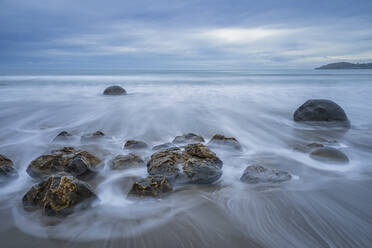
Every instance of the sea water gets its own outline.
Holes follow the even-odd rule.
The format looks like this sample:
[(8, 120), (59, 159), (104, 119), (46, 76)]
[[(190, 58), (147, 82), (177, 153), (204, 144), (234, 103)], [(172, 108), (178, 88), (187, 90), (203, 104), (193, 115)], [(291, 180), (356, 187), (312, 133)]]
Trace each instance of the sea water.
[[(312, 70), (277, 70), (273, 71), (117, 71), (95, 72), (60, 72), (45, 74), (0, 75), (0, 153), (12, 159), (20, 177), (0, 187), (0, 239), (3, 247), (22, 247), (32, 244), (45, 247), (199, 247), (372, 247), (372, 70), (358, 70), (316, 71)], [(216, 133), (237, 138), (243, 148), (239, 153), (218, 149), (214, 150), (224, 163), (222, 177), (212, 185), (189, 185), (177, 186), (172, 194), (160, 200), (149, 199), (131, 200), (126, 195), (135, 179), (147, 175), (146, 168), (112, 171), (108, 163), (116, 155), (129, 153), (122, 149), (126, 140), (133, 139), (145, 141), (150, 148), (139, 153), (146, 160), (153, 154), (152, 146), (172, 141), (175, 136), (191, 132), (201, 135), (208, 141)], [(42, 215), (41, 211), (27, 212), (22, 208), (22, 197), (35, 182), (25, 171), (32, 160), (44, 153), (67, 145), (92, 152), (104, 161), (92, 186), (99, 199), (90, 208), (56, 220)], [(310, 126), (293, 122), (293, 111), (308, 99), (330, 99), (342, 106), (351, 122), (351, 129), (345, 130)], [(245, 184), (238, 180), (246, 167), (252, 164), (262, 164), (269, 168), (287, 171), (293, 178), (285, 183), (261, 186)], [(336, 148), (345, 153), (350, 161), (346, 164), (330, 164), (311, 159), (308, 154), (296, 148), (314, 142)], [(81, 143), (79, 136), (98, 130), (105, 132), (105, 138), (94, 144)], [(127, 89), (128, 95), (111, 97), (101, 93), (109, 85), (119, 85)], [(55, 136), (64, 129), (77, 137), (67, 144), (52, 142)]]

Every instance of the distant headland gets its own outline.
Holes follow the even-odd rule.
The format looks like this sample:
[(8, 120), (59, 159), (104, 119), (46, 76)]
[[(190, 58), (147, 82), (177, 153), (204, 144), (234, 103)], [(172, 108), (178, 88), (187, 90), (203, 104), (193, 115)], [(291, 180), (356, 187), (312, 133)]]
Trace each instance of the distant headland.
[(339, 62), (337, 63), (333, 63), (321, 66), (317, 68), (314, 69), (319, 70), (325, 70), (342, 69), (372, 69), (372, 63), (358, 63), (354, 64), (354, 63), (343, 62)]

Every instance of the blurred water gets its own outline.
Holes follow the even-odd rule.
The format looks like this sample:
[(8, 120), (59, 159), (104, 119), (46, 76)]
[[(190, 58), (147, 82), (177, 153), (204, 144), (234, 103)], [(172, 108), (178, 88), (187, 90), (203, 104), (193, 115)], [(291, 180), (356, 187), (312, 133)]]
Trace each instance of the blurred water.
[[(372, 243), (372, 121), (371, 117), (372, 91), (372, 71), (311, 71), (290, 70), (284, 71), (140, 71), (93, 73), (86, 75), (65, 72), (58, 75), (0, 75), (0, 153), (12, 159), (20, 175), (18, 179), (0, 188), (0, 237), (7, 247), (20, 247), (31, 243), (43, 247), (84, 247), (88, 245), (92, 247), (247, 247), (371, 247)], [(214, 150), (224, 163), (222, 177), (216, 184), (208, 186), (179, 186), (173, 194), (162, 200), (131, 201), (125, 197), (135, 177), (146, 176), (146, 169), (134, 169), (120, 172), (112, 171), (106, 166), (99, 173), (99, 178), (93, 185), (100, 199), (91, 209), (73, 214), (64, 220), (51, 223), (38, 212), (25, 213), (20, 202), (23, 195), (34, 182), (25, 171), (30, 161), (51, 149), (65, 145), (50, 143), (61, 130), (66, 130), (78, 136), (100, 130), (108, 137), (97, 145), (83, 145), (77, 137), (70, 145), (96, 152), (106, 163), (117, 154), (124, 154), (122, 147), (127, 139), (145, 140), (150, 146), (171, 141), (176, 135), (192, 132), (202, 135), (208, 140), (216, 133), (237, 137), (244, 149), (241, 153)], [(343, 106), (353, 126), (347, 132), (311, 127), (292, 122), (293, 111), (305, 101), (312, 98), (328, 98)], [(270, 167), (288, 171), (294, 176), (293, 180), (270, 188), (256, 187), (241, 183), (239, 179), (245, 167), (255, 161)], [(295, 150), (298, 145), (319, 142), (341, 149), (349, 157), (350, 163), (341, 165), (327, 164), (313, 160), (307, 154)], [(127, 96), (107, 97), (102, 95), (104, 88), (115, 83), (127, 89)], [(147, 159), (152, 153), (150, 149), (140, 154)]]

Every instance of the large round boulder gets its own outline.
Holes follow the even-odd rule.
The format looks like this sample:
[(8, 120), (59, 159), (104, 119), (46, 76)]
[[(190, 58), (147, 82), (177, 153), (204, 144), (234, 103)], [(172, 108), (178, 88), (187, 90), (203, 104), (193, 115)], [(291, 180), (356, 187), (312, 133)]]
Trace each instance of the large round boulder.
[(122, 95), (126, 94), (126, 90), (120, 86), (114, 85), (116, 86), (111, 86), (106, 88), (103, 93), (105, 95)]
[(258, 165), (251, 165), (246, 168), (243, 174), (240, 179), (243, 182), (251, 184), (268, 183), (278, 183), (290, 180), (291, 179), (291, 175), (287, 172), (279, 170), (268, 169), (262, 166)]
[(349, 121), (344, 111), (339, 105), (334, 102), (330, 100), (318, 99), (313, 99), (307, 101), (297, 109), (294, 113), (294, 120), (297, 122), (329, 122), (340, 125), (349, 127)]
[(77, 179), (66, 173), (60, 173), (49, 177), (49, 178), (44, 181), (32, 187), (23, 197), (23, 205), (26, 210), (33, 210), (37, 208), (41, 208), (44, 214), (50, 216), (65, 216), (73, 212), (75, 206), (79, 204), (86, 205), (93, 200), (97, 198), (88, 184)]
[(101, 164), (101, 160), (86, 151), (82, 151), (76, 150), (72, 147), (65, 147), (59, 150), (54, 150), (49, 154), (42, 155), (37, 158), (30, 163), (27, 169), (27, 173), (32, 177), (38, 179), (42, 179), (51, 175), (64, 171), (69, 173), (77, 177), (81, 178), (85, 178), (91, 174), (93, 174), (97, 166)]
[(310, 154), (310, 157), (316, 160), (324, 162), (333, 163), (348, 163), (349, 161), (348, 157), (342, 152), (334, 148), (330, 147), (324, 147), (313, 150)]
[(150, 177), (140, 179), (135, 182), (132, 187), (128, 194), (129, 197), (145, 197), (149, 196), (151, 197), (160, 198), (171, 192), (173, 189), (172, 185), (170, 184), (165, 176), (158, 175), (154, 175), (152, 176), (148, 176)]

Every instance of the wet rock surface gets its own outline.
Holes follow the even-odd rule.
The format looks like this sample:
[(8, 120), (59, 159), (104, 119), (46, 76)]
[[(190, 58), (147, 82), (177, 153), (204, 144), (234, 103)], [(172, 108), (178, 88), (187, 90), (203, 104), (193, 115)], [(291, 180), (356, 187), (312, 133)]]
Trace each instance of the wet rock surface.
[(104, 90), (103, 94), (106, 95), (125, 95), (127, 93), (125, 89), (120, 86), (115, 85), (113, 86), (108, 87)]
[(65, 147), (59, 150), (53, 150), (50, 154), (42, 155), (37, 158), (31, 162), (27, 169), (27, 173), (32, 177), (37, 179), (41, 179), (47, 177), (56, 173), (65, 171), (77, 177), (85, 178), (88, 174), (93, 173), (94, 169), (101, 163), (100, 159), (85, 151), (76, 150), (72, 147)]
[(154, 146), (152, 149), (154, 151), (159, 151), (166, 150), (172, 148), (177, 148), (173, 143), (167, 142), (169, 143), (166, 143)]
[(158, 175), (154, 175), (146, 178), (143, 178), (136, 181), (133, 185), (128, 194), (128, 197), (152, 197), (159, 198), (164, 196), (168, 193), (170, 193), (173, 189), (172, 185), (170, 184), (165, 176)]
[(8, 158), (5, 156), (0, 154), (0, 179), (5, 179), (13, 177), (16, 177), (18, 174), (14, 167), (14, 165), (12, 161)]
[(120, 170), (134, 168), (138, 168), (146, 166), (144, 161), (139, 155), (132, 153), (131, 153), (127, 155), (119, 155), (114, 158), (111, 162), (111, 168), (116, 170)]
[(222, 170), (221, 170), (223, 163), (207, 146), (200, 144), (190, 144), (185, 146), (183, 151), (181, 150), (167, 150), (158, 152), (152, 155), (150, 160), (147, 165), (149, 174), (152, 175), (159, 175), (166, 176), (169, 180), (173, 180), (179, 183), (210, 184), (214, 182), (220, 178), (222, 174)]
[(39, 208), (43, 210), (43, 214), (50, 216), (66, 216), (72, 213), (75, 206), (83, 202), (87, 205), (91, 200), (98, 199), (87, 183), (81, 181), (66, 173), (60, 173), (49, 177), (49, 178), (44, 181), (32, 187), (23, 197), (23, 205), (26, 210), (33, 210)]
[(91, 134), (84, 134), (81, 138), (81, 142), (86, 143), (93, 142), (97, 142), (101, 140), (105, 135), (102, 131), (97, 131)]
[(145, 142), (141, 141), (133, 140), (129, 140), (125, 143), (124, 148), (125, 149), (146, 149), (148, 146)]
[(313, 99), (307, 101), (297, 109), (294, 113), (294, 117), (293, 117), (296, 122), (331, 122), (334, 124), (343, 126), (348, 127), (350, 124), (348, 119), (343, 109), (339, 105), (334, 102), (330, 100), (320, 99)]
[(204, 142), (204, 138), (201, 136), (197, 135), (193, 133), (187, 133), (189, 134), (184, 134), (180, 136), (176, 136), (172, 142), (172, 143), (177, 144), (186, 144), (199, 143)]
[(315, 150), (310, 153), (310, 157), (316, 160), (324, 162), (335, 163), (348, 163), (349, 161), (348, 157), (342, 152), (334, 148), (328, 147), (322, 147), (324, 148), (319, 148)]
[(268, 183), (278, 183), (287, 181), (291, 179), (291, 175), (287, 172), (279, 170), (265, 168), (265, 167), (258, 165), (251, 165), (246, 168), (243, 174), (240, 179), (243, 182), (251, 184)]
[(53, 142), (66, 142), (71, 140), (72, 136), (72, 134), (66, 131), (63, 131), (59, 133), (53, 140)]
[(213, 147), (223, 147), (237, 150), (241, 150), (242, 148), (240, 144), (236, 138), (232, 137), (224, 137), (226, 136), (219, 134), (215, 134), (217, 135), (214, 135), (210, 141), (209, 140), (208, 146)]

